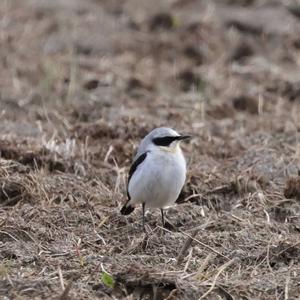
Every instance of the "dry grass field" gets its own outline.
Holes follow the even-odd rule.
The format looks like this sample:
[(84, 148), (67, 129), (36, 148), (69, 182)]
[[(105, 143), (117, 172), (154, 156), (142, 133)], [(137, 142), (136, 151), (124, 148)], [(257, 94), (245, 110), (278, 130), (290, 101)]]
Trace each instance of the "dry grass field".
[[(300, 299), (300, 137), (300, 2), (279, 0), (201, 0), (0, 0), (0, 271), (0, 299), (189, 299), (248, 299), (278, 300)], [(158, 126), (168, 126), (194, 137), (183, 148), (188, 164), (187, 182), (175, 206), (167, 210), (168, 228), (162, 229), (159, 210), (150, 211), (146, 216), (147, 234), (142, 231), (141, 208), (129, 216), (122, 216), (119, 211), (126, 199), (127, 173), (139, 142), (147, 132)]]

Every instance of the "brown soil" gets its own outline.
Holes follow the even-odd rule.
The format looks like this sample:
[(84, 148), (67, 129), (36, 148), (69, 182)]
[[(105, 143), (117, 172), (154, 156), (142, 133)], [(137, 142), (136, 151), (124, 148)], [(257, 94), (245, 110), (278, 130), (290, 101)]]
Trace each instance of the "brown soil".
[[(300, 192), (298, 172), (300, 168), (300, 40), (299, 1), (264, 0), (241, 1), (151, 0), (52, 0), (1, 0), (0, 5), (0, 129), (0, 299), (287, 299), (298, 299), (300, 292)], [(150, 130), (163, 124), (194, 136), (190, 143), (183, 145), (188, 164), (188, 179), (176, 205), (167, 211), (169, 229), (161, 228), (159, 211), (151, 211), (147, 216), (147, 235), (142, 232), (140, 208), (127, 217), (118, 213), (126, 199), (127, 172), (139, 141)]]

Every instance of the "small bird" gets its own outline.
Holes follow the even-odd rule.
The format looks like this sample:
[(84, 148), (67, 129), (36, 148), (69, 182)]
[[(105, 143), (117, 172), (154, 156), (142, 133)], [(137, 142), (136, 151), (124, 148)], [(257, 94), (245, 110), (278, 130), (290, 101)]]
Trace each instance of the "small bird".
[(130, 169), (128, 178), (127, 191), (128, 200), (121, 210), (121, 214), (126, 215), (130, 214), (138, 204), (142, 204), (142, 214), (143, 228), (145, 232), (145, 208), (160, 208), (163, 226), (165, 225), (164, 218), (164, 209), (174, 204), (180, 194), (186, 178), (186, 162), (180, 147), (180, 142), (191, 137), (188, 135), (181, 135), (171, 128), (161, 127), (153, 130), (148, 134), (144, 138), (141, 142)]

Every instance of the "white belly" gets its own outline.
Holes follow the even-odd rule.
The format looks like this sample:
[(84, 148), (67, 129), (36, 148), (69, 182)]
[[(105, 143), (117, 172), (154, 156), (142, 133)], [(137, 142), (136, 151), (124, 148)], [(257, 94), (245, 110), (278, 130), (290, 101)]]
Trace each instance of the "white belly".
[(130, 203), (132, 205), (144, 203), (146, 207), (163, 208), (173, 205), (178, 197), (181, 190), (184, 184), (186, 176), (186, 163), (181, 151), (177, 151), (176, 153), (166, 153), (161, 151), (156, 153), (151, 152), (147, 154), (145, 161), (139, 166), (133, 175), (129, 183), (128, 190), (131, 198)]

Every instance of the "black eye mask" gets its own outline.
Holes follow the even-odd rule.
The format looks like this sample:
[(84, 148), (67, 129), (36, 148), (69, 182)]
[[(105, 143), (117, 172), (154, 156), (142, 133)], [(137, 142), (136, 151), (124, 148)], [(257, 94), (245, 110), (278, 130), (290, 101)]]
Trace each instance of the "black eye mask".
[(190, 136), (185, 135), (183, 136), (171, 136), (159, 137), (155, 138), (152, 140), (154, 144), (158, 146), (162, 146), (166, 147), (170, 146), (171, 143), (176, 140), (182, 140), (190, 138)]

